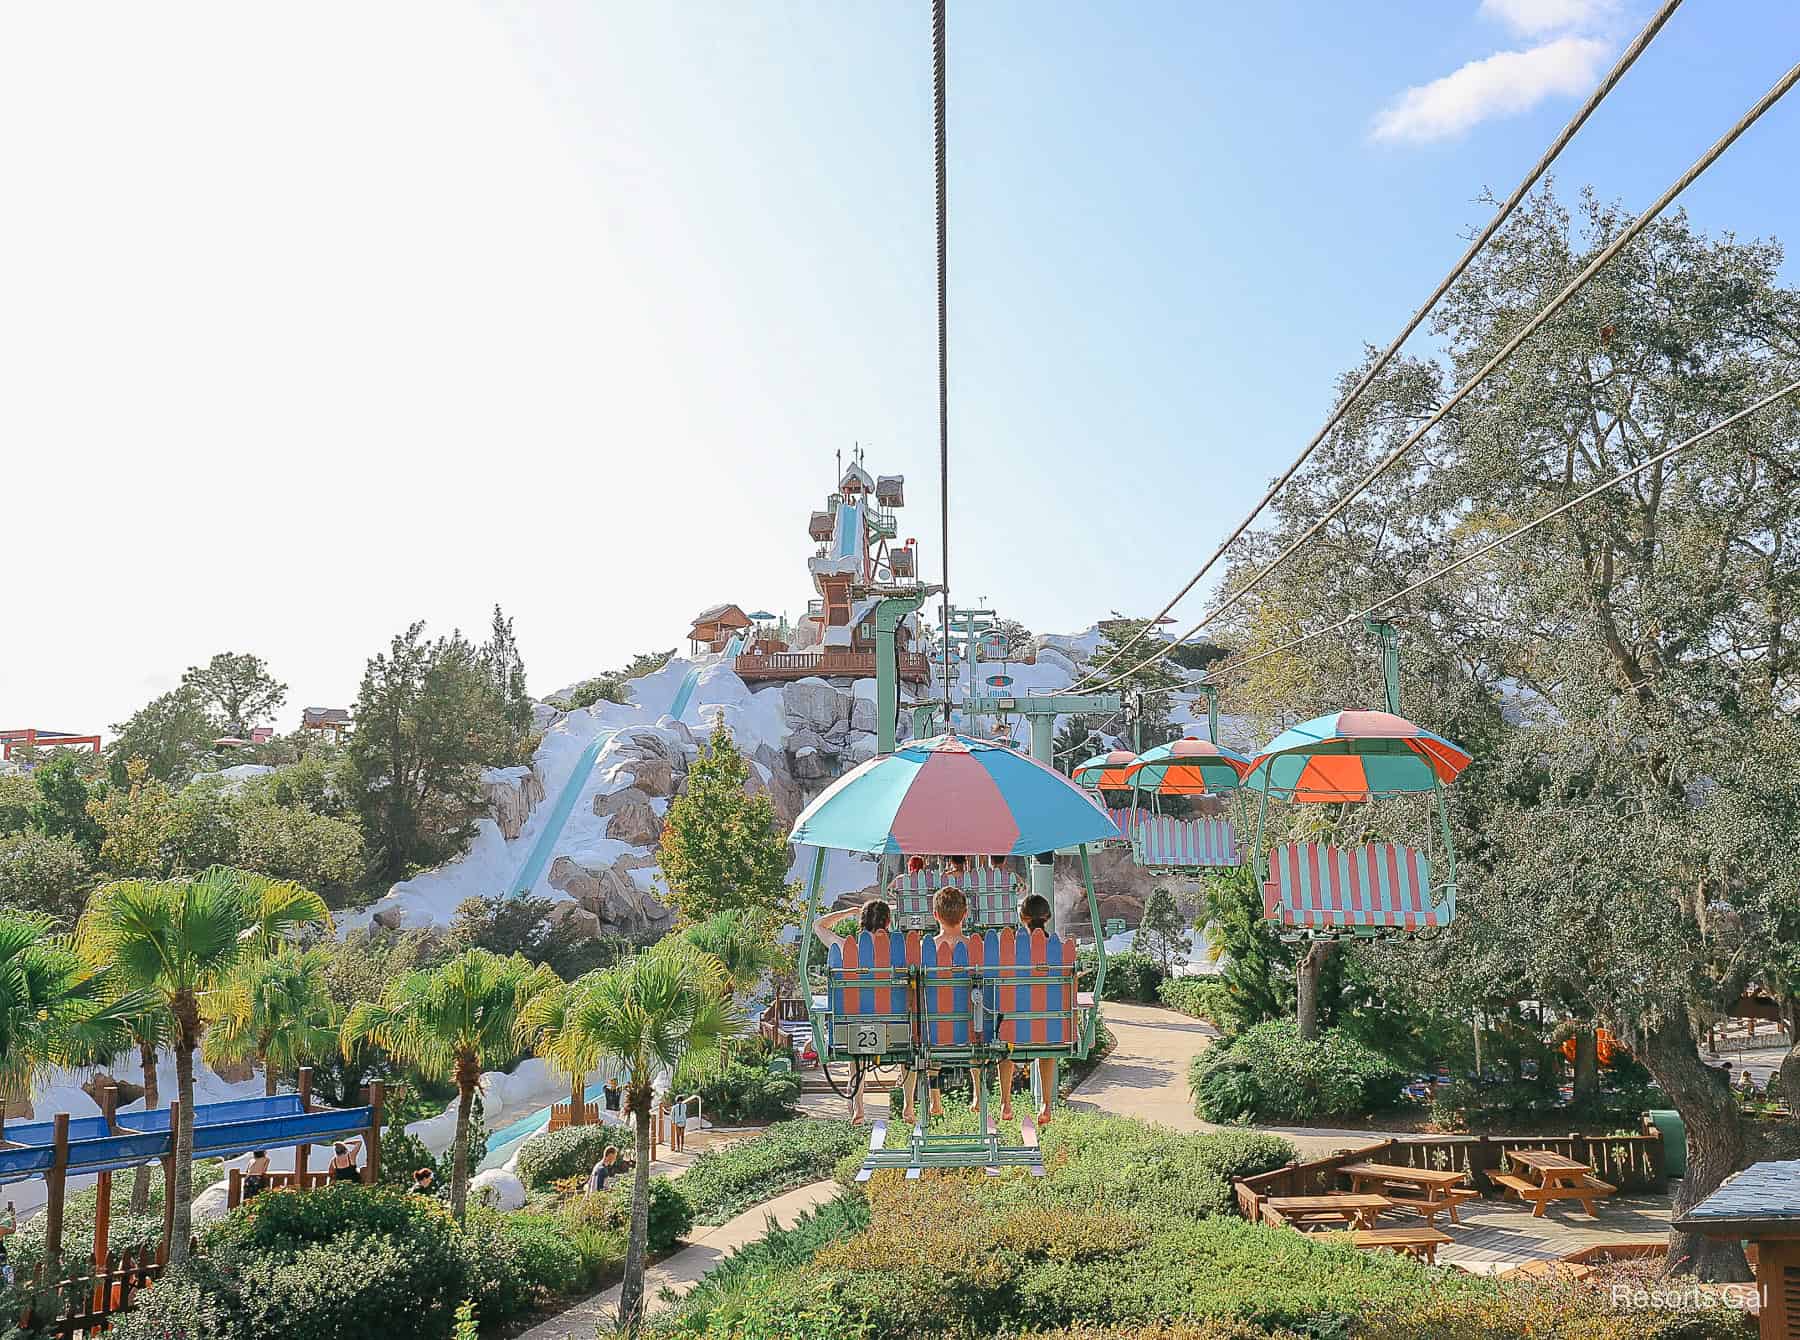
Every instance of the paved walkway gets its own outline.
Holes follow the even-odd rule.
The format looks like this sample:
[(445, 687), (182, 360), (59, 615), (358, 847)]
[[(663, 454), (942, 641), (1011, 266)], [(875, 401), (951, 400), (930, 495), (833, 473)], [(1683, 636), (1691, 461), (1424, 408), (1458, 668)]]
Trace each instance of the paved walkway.
[[(1100, 1063), (1069, 1099), (1071, 1107), (1137, 1117), (1183, 1131), (1206, 1132), (1226, 1129), (1197, 1118), (1187, 1083), (1189, 1062), (1219, 1034), (1210, 1024), (1155, 1006), (1107, 1002), (1103, 1006), (1104, 1017), (1116, 1040), (1115, 1050)], [(1349, 1129), (1264, 1127), (1293, 1141), (1303, 1159), (1324, 1157), (1343, 1149), (1368, 1144), (1402, 1133)]]
[[(653, 1313), (668, 1304), (660, 1297), (665, 1289), (677, 1296), (684, 1294), (733, 1249), (765, 1236), (771, 1219), (783, 1227), (791, 1227), (803, 1212), (831, 1199), (839, 1191), (835, 1182), (827, 1180), (802, 1187), (755, 1207), (718, 1227), (697, 1229), (688, 1239), (688, 1246), (646, 1270), (647, 1309)], [(592, 1340), (599, 1323), (615, 1321), (622, 1287), (616, 1285), (520, 1335), (516, 1340)]]

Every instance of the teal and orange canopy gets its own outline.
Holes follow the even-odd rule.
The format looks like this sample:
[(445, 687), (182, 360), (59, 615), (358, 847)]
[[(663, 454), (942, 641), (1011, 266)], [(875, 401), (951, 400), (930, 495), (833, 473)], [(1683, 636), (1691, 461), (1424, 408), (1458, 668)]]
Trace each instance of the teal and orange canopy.
[(1125, 770), (1126, 784), (1136, 789), (1164, 795), (1198, 795), (1238, 789), (1252, 761), (1244, 755), (1206, 739), (1187, 737), (1146, 751), (1134, 764)]
[(952, 733), (903, 745), (893, 754), (871, 759), (838, 780), (801, 812), (790, 839), (798, 845), (878, 854), (929, 855), (1025, 855), (1120, 837), (1117, 827), (1091, 797), (1054, 770), (1018, 752), (989, 742)]
[(1322, 716), (1288, 729), (1263, 748), (1244, 778), (1243, 786), (1304, 803), (1356, 801), (1378, 796), (1431, 791), (1454, 780), (1472, 760), (1467, 750), (1396, 715), (1380, 711), (1342, 711)]
[(1070, 777), (1080, 785), (1091, 790), (1128, 790), (1131, 784), (1127, 778), (1128, 771), (1139, 759), (1130, 750), (1116, 749), (1090, 757), (1071, 769)]

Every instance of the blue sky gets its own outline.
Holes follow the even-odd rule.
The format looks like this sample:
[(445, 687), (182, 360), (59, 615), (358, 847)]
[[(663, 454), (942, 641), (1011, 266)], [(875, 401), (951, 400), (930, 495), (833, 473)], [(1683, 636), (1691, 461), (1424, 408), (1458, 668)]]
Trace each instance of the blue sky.
[[(0, 725), (104, 728), (215, 649), (256, 649), (294, 686), (291, 704), (349, 701), (364, 659), (412, 618), (479, 629), (496, 599), (513, 613), (538, 693), (680, 638), (690, 613), (719, 599), (796, 611), (807, 595), (805, 517), (830, 484), (832, 451), (863, 441), (874, 468), (910, 478), (903, 533), (921, 537), (928, 577), (938, 569), (928, 6), (917, 4), (472, 5), (447, 1), (254, 14), (232, 5), (0, 14), (0, 120), (32, 131), (0, 141), (0, 166), (24, 206), (0, 218), (0, 360), (18, 379), (0, 406), (9, 495), (68, 501), (12, 515), (17, 554), (74, 551), (10, 593)], [(1094, 5), (951, 1), (950, 39), (952, 578), (959, 601), (983, 597), (1041, 630), (1071, 631), (1110, 609), (1154, 611), (1328, 414), (1333, 380), (1368, 343), (1385, 343), (1487, 217), (1480, 191), (1508, 191), (1652, 9), (1640, 0)], [(1689, 0), (1557, 166), (1559, 189), (1647, 202), (1800, 54), (1800, 9), (1782, 0)], [(1792, 239), (1798, 102), (1778, 107), (1684, 198), (1702, 227)]]

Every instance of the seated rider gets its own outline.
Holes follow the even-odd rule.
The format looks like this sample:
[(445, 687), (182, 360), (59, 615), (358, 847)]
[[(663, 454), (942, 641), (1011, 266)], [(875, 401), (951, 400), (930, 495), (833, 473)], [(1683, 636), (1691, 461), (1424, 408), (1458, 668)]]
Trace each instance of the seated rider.
[[(1036, 1060), (1042, 1101), (1036, 1123), (1041, 1127), (1050, 1122), (1052, 1101), (1056, 1091), (1056, 1059), (1042, 1056)], [(1047, 928), (1051, 915), (1050, 903), (1041, 895), (1031, 893), (1019, 905), (1019, 924), (1028, 931), (1041, 931)], [(1012, 1094), (1015, 1063), (1009, 1059), (1002, 1059), (998, 1066), (1003, 1120), (1012, 1118)]]
[[(939, 931), (934, 938), (939, 963), (949, 963), (957, 945), (967, 942), (963, 929), (968, 913), (967, 897), (963, 890), (953, 885), (946, 885), (938, 890), (934, 898), (932, 912)], [(904, 1098), (904, 1117), (910, 1123), (916, 1120), (916, 1069), (906, 1071)], [(928, 1082), (930, 1090), (930, 1116), (943, 1116), (939, 1071), (934, 1067), (929, 1071)], [(952, 862), (961, 861), (967, 858), (953, 857)]]
[[(886, 901), (876, 898), (862, 905), (859, 915), (859, 930), (869, 932), (887, 931), (891, 926), (891, 909)], [(816, 919), (813, 926), (813, 934), (823, 942), (830, 943), (825, 930), (827, 924), (840, 921), (849, 914), (847, 909), (840, 909)], [(858, 1084), (851, 1100), (851, 1122), (859, 1126), (866, 1121), (866, 1106), (863, 1084)], [(817, 1056), (815, 1051), (812, 1057), (816, 1063)], [(801, 1064), (806, 1064), (804, 1053)], [(811, 1049), (810, 1040), (806, 1048)]]

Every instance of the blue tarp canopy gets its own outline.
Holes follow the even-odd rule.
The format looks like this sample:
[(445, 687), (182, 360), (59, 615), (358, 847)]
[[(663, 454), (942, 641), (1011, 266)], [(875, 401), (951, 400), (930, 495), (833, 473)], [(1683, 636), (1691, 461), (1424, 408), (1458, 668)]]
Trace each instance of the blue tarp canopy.
[[(230, 1155), (254, 1149), (282, 1148), (321, 1143), (368, 1130), (373, 1118), (372, 1107), (305, 1111), (297, 1094), (195, 1105), (194, 1150), (195, 1155)], [(117, 1114), (111, 1129), (102, 1116), (70, 1119), (67, 1174), (97, 1173), (136, 1167), (171, 1153), (170, 1109)], [(4, 1128), (6, 1147), (0, 1149), (0, 1183), (20, 1181), (49, 1172), (54, 1162), (54, 1122), (32, 1122)]]

